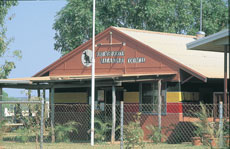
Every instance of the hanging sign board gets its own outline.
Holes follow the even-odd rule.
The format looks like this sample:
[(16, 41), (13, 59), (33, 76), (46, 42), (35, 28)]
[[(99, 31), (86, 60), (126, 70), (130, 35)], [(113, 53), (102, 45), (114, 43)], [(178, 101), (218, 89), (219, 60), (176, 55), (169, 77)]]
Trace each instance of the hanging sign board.
[(103, 100), (104, 102), (104, 90), (98, 90), (98, 101), (102, 102)]

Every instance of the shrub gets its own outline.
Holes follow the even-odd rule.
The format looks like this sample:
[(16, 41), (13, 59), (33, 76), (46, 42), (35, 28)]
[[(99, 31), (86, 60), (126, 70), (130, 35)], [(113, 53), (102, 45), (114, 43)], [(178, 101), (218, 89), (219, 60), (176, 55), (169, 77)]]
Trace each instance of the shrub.
[(230, 128), (230, 121), (228, 119), (224, 119), (223, 124), (223, 132), (224, 136), (230, 136), (230, 130), (229, 132)]
[(124, 139), (126, 146), (127, 149), (138, 147), (144, 148), (145, 144), (143, 140), (144, 134), (144, 133), (141, 127), (140, 120), (141, 113), (137, 113), (134, 117), (134, 121), (130, 122), (129, 123), (127, 126), (124, 126)]
[(0, 120), (0, 142), (1, 142), (3, 138), (3, 134), (6, 130), (7, 129), (6, 125), (5, 125), (7, 121), (5, 120)]
[(14, 131), (17, 135), (14, 139), (16, 140), (14, 141), (18, 141), (24, 143), (29, 141), (31, 136), (33, 135), (33, 131), (27, 128), (22, 128), (24, 127), (20, 128), (19, 128)]
[(95, 141), (99, 142), (106, 141), (107, 135), (106, 135), (111, 129), (111, 122), (102, 121), (101, 119), (96, 118), (95, 121)]
[(200, 120), (198, 121), (192, 122), (193, 125), (196, 126), (196, 132), (195, 130), (196, 135), (202, 137), (203, 134), (213, 135), (214, 131), (213, 133), (213, 128), (209, 121), (208, 120), (208, 115), (206, 111), (207, 111), (206, 106), (204, 104), (200, 103), (201, 109), (202, 110), (196, 113), (195, 112), (195, 116)]
[(200, 121), (192, 122), (192, 123), (195, 127), (196, 125), (196, 129), (195, 131), (196, 135), (203, 138), (203, 144), (211, 146), (209, 139), (218, 138), (220, 134), (220, 131), (218, 127), (218, 123), (213, 122), (209, 122), (208, 119), (207, 109), (205, 105), (201, 103), (200, 102), (201, 110), (202, 111), (195, 113), (195, 114), (199, 120)]
[(158, 127), (153, 125), (149, 125), (145, 127), (151, 132), (148, 136), (148, 140), (149, 139), (155, 143), (157, 144), (161, 142), (161, 140), (166, 138), (166, 136), (161, 133), (161, 129)]
[(57, 142), (70, 142), (69, 133), (78, 133), (78, 131), (76, 127), (78, 125), (79, 125), (81, 124), (74, 121), (70, 121), (64, 124), (58, 124), (56, 125), (54, 131), (55, 129), (55, 137)]

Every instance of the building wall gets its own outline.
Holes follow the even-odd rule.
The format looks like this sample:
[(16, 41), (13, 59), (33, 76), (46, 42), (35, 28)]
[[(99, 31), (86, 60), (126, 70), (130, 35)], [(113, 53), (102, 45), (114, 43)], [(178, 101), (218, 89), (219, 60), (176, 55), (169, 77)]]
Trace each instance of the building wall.
[(55, 93), (54, 96), (54, 103), (88, 103), (88, 94), (85, 92), (69, 92), (67, 93)]
[[(173, 83), (168, 83), (167, 87), (166, 89), (162, 88), (162, 92), (164, 92), (164, 94), (162, 94), (162, 103), (164, 107), (168, 109), (164, 112), (171, 113), (182, 113), (182, 102), (191, 101), (198, 101), (199, 97), (199, 93), (197, 92), (184, 92), (180, 91), (180, 83), (175, 82)], [(129, 109), (125, 109), (127, 113), (128, 112), (130, 111), (137, 112), (146, 107), (148, 111), (148, 107), (141, 104), (147, 104), (143, 101), (140, 89), (140, 83), (123, 83), (123, 87), (122, 85), (123, 90), (116, 90), (117, 94), (116, 99), (118, 104), (120, 102), (119, 101), (123, 100), (125, 104), (131, 104), (137, 108)], [(78, 103), (85, 104), (89, 104), (90, 92), (89, 93), (90, 88), (78, 88), (74, 89), (59, 89), (55, 91), (54, 98), (54, 102), (57, 103), (62, 104), (60, 103), (69, 104), (74, 104)], [(99, 107), (101, 103), (106, 104), (111, 104), (112, 100), (111, 95), (112, 95), (111, 90), (106, 90), (110, 88), (108, 88), (105, 90), (102, 88), (96, 88), (96, 100), (95, 104), (98, 104)], [(151, 103), (152, 104), (157, 103), (158, 98), (154, 99), (152, 100), (156, 100)], [(142, 106), (141, 108), (139, 105), (140, 103)], [(118, 96), (118, 93), (122, 93), (120, 94)], [(157, 89), (155, 92), (157, 93)], [(102, 93), (97, 93), (100, 92)]]
[[(179, 143), (173, 141), (177, 140), (175, 138), (184, 133), (177, 134), (181, 130), (186, 126), (189, 130), (193, 128), (191, 123), (187, 123), (183, 122), (184, 104), (183, 102), (188, 101), (192, 101), (198, 97), (197, 92), (193, 91), (190, 92), (186, 91), (181, 91), (181, 86), (179, 82), (175, 82), (171, 83), (168, 83), (166, 87), (167, 92), (166, 93), (166, 112), (162, 112), (162, 130), (163, 134), (167, 136), (167, 141), (170, 143)], [(125, 104), (124, 107), (125, 124), (127, 125), (129, 122), (134, 120), (133, 117), (137, 112), (140, 112), (140, 93), (139, 82), (134, 83), (123, 83), (122, 87), (123, 89), (123, 99)], [(89, 91), (88, 93), (89, 88), (82, 89), (76, 90), (72, 89), (68, 90), (69, 89), (60, 90), (60, 89), (55, 92), (55, 103), (84, 103), (84, 105), (88, 105)], [(76, 108), (69, 112), (74, 112), (79, 115), (70, 120), (75, 120), (83, 123), (84, 127), (80, 130), (82, 135), (82, 132), (86, 136), (77, 136), (77, 139), (87, 139), (87, 132), (88, 128), (90, 127), (88, 122), (90, 121), (90, 106), (77, 108), (77, 105)], [(147, 140), (148, 136), (151, 132), (146, 127), (150, 125), (158, 126), (158, 118), (157, 113), (150, 113), (142, 112), (141, 119), (141, 126), (144, 132), (144, 139)], [(59, 116), (62, 115), (62, 112), (57, 110), (67, 109), (70, 110), (70, 109), (60, 105), (55, 107), (55, 111)], [(106, 107), (106, 111), (103, 111), (108, 114), (112, 114), (111, 105)], [(64, 119), (58, 121), (68, 121), (68, 113), (63, 115)], [(183, 136), (183, 140), (190, 141), (191, 136)], [(102, 94), (104, 94), (104, 98), (106, 98), (106, 91)], [(119, 106), (117, 110), (117, 115), (119, 112)], [(176, 129), (179, 131), (172, 131)], [(102, 90), (103, 88), (98, 89)], [(68, 100), (65, 99), (68, 98)]]
[[(215, 80), (214, 82), (208, 83), (189, 83), (181, 85), (180, 82), (167, 82), (167, 86), (165, 92), (165, 96), (166, 103), (162, 102), (164, 111), (162, 113), (184, 113), (183, 104), (186, 103), (195, 103), (197, 104), (203, 99), (204, 95), (202, 88), (207, 88), (207, 87), (216, 85), (218, 90), (218, 80), (216, 84)], [(123, 100), (126, 105), (124, 110), (127, 112), (144, 112), (142, 108), (149, 109), (149, 111), (154, 110), (154, 108), (152, 109), (147, 106), (143, 106), (141, 97), (140, 86), (139, 87), (140, 82), (132, 82), (128, 83), (123, 83), (122, 86), (117, 88), (117, 93), (119, 92), (119, 95), (117, 94), (117, 104), (119, 104), (119, 101)], [(90, 88), (78, 88), (74, 89), (59, 89), (55, 90), (55, 94), (54, 97), (55, 103), (62, 104), (62, 103), (67, 104), (78, 104), (76, 103), (85, 104), (90, 104), (89, 100), (90, 96)], [(96, 100), (95, 104), (96, 104), (99, 110), (103, 110), (106, 104), (112, 104), (111, 91), (111, 87), (105, 87), (103, 88), (97, 88), (96, 93)], [(103, 91), (99, 98), (98, 90)], [(207, 98), (211, 101), (205, 102), (206, 103), (212, 103), (212, 98)], [(151, 113), (157, 113), (157, 107), (155, 107), (156, 111)], [(213, 91), (207, 93), (212, 95)], [(132, 108), (130, 108), (131, 106), (132, 104)], [(104, 99), (97, 99), (102, 98)]]

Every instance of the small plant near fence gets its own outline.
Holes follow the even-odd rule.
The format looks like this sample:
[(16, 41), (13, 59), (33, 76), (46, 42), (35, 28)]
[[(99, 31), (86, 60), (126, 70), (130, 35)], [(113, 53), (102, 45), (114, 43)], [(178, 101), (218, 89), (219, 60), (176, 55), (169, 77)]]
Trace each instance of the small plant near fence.
[(7, 128), (6, 123), (8, 122), (5, 120), (0, 120), (0, 142), (3, 141), (3, 135), (5, 132)]
[(152, 142), (157, 144), (163, 142), (164, 139), (165, 141), (166, 137), (163, 133), (162, 134), (161, 128), (160, 128), (157, 126), (152, 125), (149, 125), (145, 127), (150, 131), (150, 134), (148, 136), (148, 140), (149, 138)]
[(224, 143), (225, 147), (228, 147), (229, 149), (230, 145), (230, 123), (229, 119), (224, 119), (223, 124), (223, 129)]
[(0, 149), (2, 148), (3, 134), (4, 132), (5, 134), (6, 128), (7, 130), (6, 123), (7, 121), (2, 119), (0, 121)]
[(19, 142), (24, 143), (28, 142), (30, 139), (34, 134), (34, 130), (28, 129), (29, 128), (21, 127), (23, 128), (19, 128), (13, 132), (17, 134), (16, 135), (14, 139), (15, 141), (19, 141)]
[[(76, 134), (78, 133), (77, 126), (78, 125), (79, 125), (81, 124), (74, 121), (70, 121), (64, 124), (56, 124), (55, 129), (55, 138), (56, 142), (70, 142), (70, 133), (76, 133)], [(51, 133), (50, 134), (51, 136)]]
[(145, 147), (145, 144), (143, 138), (144, 140), (144, 133), (141, 127), (140, 119), (141, 115), (141, 113), (137, 113), (134, 117), (134, 121), (129, 122), (129, 124), (125, 126), (124, 127), (124, 138), (125, 144), (127, 149), (130, 149), (138, 147), (143, 148)]
[(196, 136), (202, 138), (202, 141), (204, 145), (212, 146), (216, 146), (217, 142), (218, 144), (218, 139), (220, 135), (220, 131), (218, 126), (219, 124), (214, 122), (210, 122), (208, 119), (209, 116), (208, 115), (206, 106), (204, 104), (200, 103), (201, 109), (201, 111), (196, 113), (195, 112), (195, 116), (200, 120), (192, 123), (196, 128), (195, 132)]
[(111, 122), (107, 122), (102, 120), (98, 118), (96, 118), (95, 121), (95, 141), (99, 143), (103, 142), (107, 140), (107, 136), (106, 134), (111, 131)]

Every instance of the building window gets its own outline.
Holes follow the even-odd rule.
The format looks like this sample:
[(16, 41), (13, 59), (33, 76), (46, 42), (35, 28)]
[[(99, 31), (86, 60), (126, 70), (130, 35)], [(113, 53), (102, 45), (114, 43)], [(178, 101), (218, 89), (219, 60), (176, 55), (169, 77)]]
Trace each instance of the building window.
[[(144, 82), (140, 83), (140, 111), (146, 113), (153, 113), (157, 114), (158, 112), (158, 82), (156, 81), (152, 82)], [(162, 113), (166, 113), (166, 107), (165, 92), (165, 87), (166, 89), (165, 83), (162, 83)]]

